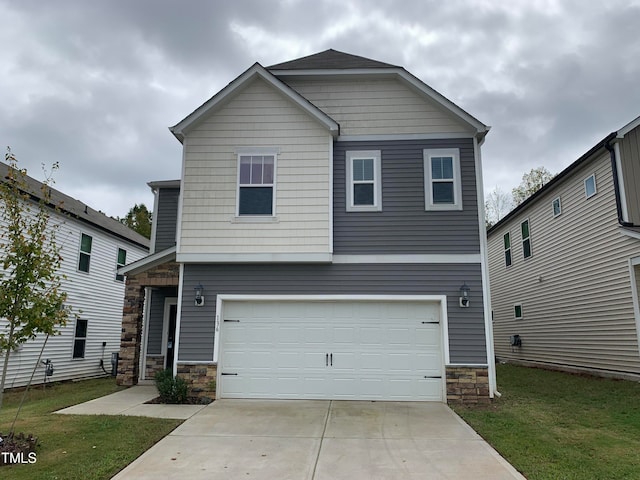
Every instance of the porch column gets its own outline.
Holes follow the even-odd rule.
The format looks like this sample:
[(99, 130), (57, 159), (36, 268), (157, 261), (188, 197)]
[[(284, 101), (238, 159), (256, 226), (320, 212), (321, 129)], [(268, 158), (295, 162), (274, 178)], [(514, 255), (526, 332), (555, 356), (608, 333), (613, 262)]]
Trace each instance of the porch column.
[(140, 346), (142, 334), (142, 328), (144, 297), (144, 287), (137, 276), (126, 276), (125, 296), (123, 311), (120, 353), (117, 375), (117, 384), (122, 385), (130, 386), (137, 384), (139, 375)]

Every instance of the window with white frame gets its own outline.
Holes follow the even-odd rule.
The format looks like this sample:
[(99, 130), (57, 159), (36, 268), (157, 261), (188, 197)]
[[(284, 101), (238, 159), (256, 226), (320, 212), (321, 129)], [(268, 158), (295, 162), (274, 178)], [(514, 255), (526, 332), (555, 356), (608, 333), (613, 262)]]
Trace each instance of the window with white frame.
[(116, 267), (116, 280), (119, 281), (124, 281), (124, 275), (119, 274), (117, 273), (117, 269), (118, 269), (125, 266), (126, 264), (126, 254), (127, 254), (126, 250), (122, 249), (123, 248), (118, 248), (117, 250)]
[(526, 220), (521, 223), (521, 228), (523, 251), (523, 256), (525, 259), (531, 257), (532, 253), (530, 233), (529, 220)]
[(75, 329), (74, 335), (73, 354), (72, 358), (84, 358), (85, 354), (87, 334), (88, 322), (86, 319), (77, 319)]
[(503, 239), (504, 243), (504, 247), (505, 265), (509, 267), (512, 263), (511, 249), (510, 234), (509, 232), (508, 232), (504, 234)]
[(425, 201), (425, 210), (462, 210), (462, 196), (460, 166), (460, 158), (459, 149), (426, 149), (423, 151), (424, 159)]
[(562, 212), (561, 200), (559, 196), (553, 200), (552, 205), (553, 217), (558, 217)]
[(381, 158), (381, 153), (378, 149), (373, 151), (346, 151), (346, 211), (382, 211), (382, 205)]
[(517, 319), (522, 319), (523, 317), (523, 311), (522, 304), (515, 304), (514, 307), (514, 318)]
[(81, 236), (80, 248), (78, 264), (78, 270), (84, 272), (89, 272), (90, 268), (90, 263), (92, 247), (92, 236), (82, 233)]
[(239, 154), (238, 159), (238, 189), (237, 216), (275, 216), (275, 186), (276, 154)]
[(585, 194), (586, 198), (589, 198), (593, 196), (597, 193), (597, 190), (595, 174), (592, 174), (584, 180), (584, 184)]

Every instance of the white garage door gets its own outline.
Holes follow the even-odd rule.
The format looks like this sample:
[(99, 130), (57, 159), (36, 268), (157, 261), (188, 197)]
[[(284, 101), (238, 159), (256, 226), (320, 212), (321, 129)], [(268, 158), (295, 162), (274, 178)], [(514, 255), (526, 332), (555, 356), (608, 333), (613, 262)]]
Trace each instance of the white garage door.
[(220, 398), (290, 398), (311, 399), (420, 400), (443, 401), (443, 367), (438, 303), (385, 301), (334, 301), (330, 302), (296, 301), (224, 301), (220, 331), (219, 377), (218, 394)]

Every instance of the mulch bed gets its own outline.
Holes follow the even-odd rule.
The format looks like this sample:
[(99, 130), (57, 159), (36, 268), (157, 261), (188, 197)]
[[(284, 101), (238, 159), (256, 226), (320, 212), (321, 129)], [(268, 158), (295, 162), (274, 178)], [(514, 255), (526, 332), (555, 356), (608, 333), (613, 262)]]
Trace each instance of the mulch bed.
[[(0, 443), (0, 452), (21, 453), (23, 458), (27, 458), (28, 454), (35, 451), (38, 439), (31, 434), (26, 437), (24, 433), (20, 433), (15, 435), (5, 435), (0, 432), (0, 439), (3, 439)], [(4, 455), (0, 455), (0, 466), (3, 466), (11, 464), (7, 461), (5, 464)]]
[[(206, 405), (212, 403), (213, 400), (207, 397), (199, 397), (191, 396), (187, 398), (186, 402), (180, 404), (189, 405)], [(157, 397), (144, 403), (147, 404), (169, 404), (169, 403), (162, 401), (161, 397)]]

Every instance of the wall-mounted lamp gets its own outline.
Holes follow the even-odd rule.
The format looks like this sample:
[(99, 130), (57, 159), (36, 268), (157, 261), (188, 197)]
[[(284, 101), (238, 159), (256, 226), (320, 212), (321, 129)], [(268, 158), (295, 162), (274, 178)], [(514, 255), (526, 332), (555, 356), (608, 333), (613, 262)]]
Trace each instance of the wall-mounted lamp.
[(195, 306), (199, 307), (204, 306), (205, 300), (205, 298), (203, 294), (204, 288), (200, 283), (194, 288), (195, 292)]
[(470, 292), (470, 288), (465, 282), (460, 288), (459, 306), (462, 308), (468, 308), (470, 305), (470, 298), (469, 300)]

